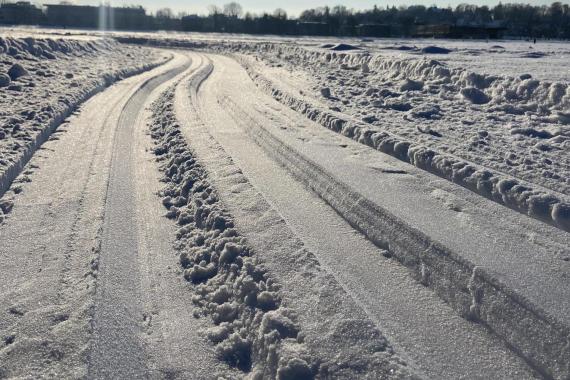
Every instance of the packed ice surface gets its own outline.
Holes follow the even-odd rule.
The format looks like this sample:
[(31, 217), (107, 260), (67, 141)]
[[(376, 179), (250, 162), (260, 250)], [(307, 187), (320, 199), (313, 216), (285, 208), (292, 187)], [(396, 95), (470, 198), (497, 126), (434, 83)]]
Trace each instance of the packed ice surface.
[(124, 46), (112, 40), (97, 38), (88, 39), (13, 37), (8, 33), (0, 37), (0, 167), (1, 189), (6, 191), (6, 187), (14, 176), (16, 167), (22, 165), (23, 158), (37, 148), (38, 141), (46, 137), (57, 124), (92, 94), (120, 79), (149, 68), (163, 60), (161, 54), (145, 48)]

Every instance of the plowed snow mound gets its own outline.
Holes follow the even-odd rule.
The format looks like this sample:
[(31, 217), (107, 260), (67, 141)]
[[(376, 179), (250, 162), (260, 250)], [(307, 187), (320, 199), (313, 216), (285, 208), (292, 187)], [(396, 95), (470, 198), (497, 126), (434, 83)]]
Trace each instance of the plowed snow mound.
[(361, 50), (361, 49), (355, 46), (350, 45), (341, 43), (333, 46), (329, 49), (332, 51), (344, 51), (357, 50)]

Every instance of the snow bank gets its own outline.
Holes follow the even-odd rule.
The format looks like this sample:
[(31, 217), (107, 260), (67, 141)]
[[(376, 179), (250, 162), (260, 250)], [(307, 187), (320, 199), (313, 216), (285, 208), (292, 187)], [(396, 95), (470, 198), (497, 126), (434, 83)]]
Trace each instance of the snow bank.
[(143, 48), (125, 47), (112, 40), (78, 41), (68, 39), (0, 38), (0, 197), (5, 193), (34, 153), (69, 115), (81, 104), (118, 80), (149, 70), (165, 62), (165, 58)]
[(73, 55), (77, 56), (87, 53), (99, 53), (112, 50), (117, 48), (117, 44), (114, 40), (106, 39), (102, 39), (90, 41), (82, 41), (70, 39), (37, 39), (32, 37), (22, 38), (0, 37), (0, 54), (5, 54), (13, 57), (19, 60), (33, 57), (41, 59), (55, 59), (59, 58), (63, 55)]
[[(353, 120), (342, 114), (319, 107), (291, 94), (254, 70), (247, 60), (239, 58), (238, 59), (258, 86), (282, 103), (312, 120), (338, 133), (428, 171), (458, 184), (504, 205), (570, 232), (570, 202), (559, 195), (548, 192), (536, 186), (474, 164), (448, 154), (444, 154), (387, 132), (380, 132), (370, 128), (367, 124)], [(430, 117), (437, 112), (436, 108), (428, 110)]]
[[(451, 68), (433, 59), (421, 58), (411, 58), (387, 57), (380, 54), (369, 54), (365, 52), (337, 52), (333, 51), (325, 52), (312, 50), (292, 45), (267, 43), (251, 44), (239, 43), (211, 44), (212, 48), (219, 50), (229, 50), (242, 53), (249, 52), (264, 53), (271, 53), (285, 59), (289, 56), (308, 63), (322, 63), (353, 68), (361, 67), (365, 64), (372, 73), (377, 75), (377, 79), (408, 80), (420, 81), (429, 84), (447, 84), (446, 89), (459, 95), (463, 92), (477, 90), (476, 102), (487, 98), (490, 105), (501, 105), (510, 104), (524, 108), (526, 112), (532, 112), (539, 116), (555, 115), (559, 112), (566, 112), (570, 107), (570, 85), (566, 82), (556, 82), (540, 81), (525, 77), (497, 76), (479, 74), (459, 68)], [(434, 47), (430, 47), (427, 52), (432, 51)]]

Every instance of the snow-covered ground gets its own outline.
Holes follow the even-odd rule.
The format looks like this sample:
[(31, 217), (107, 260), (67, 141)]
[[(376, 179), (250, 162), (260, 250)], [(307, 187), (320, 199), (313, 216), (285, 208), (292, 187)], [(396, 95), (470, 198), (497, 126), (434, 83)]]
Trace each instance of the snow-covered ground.
[[(422, 46), (415, 41), (406, 46), (393, 41), (389, 45), (377, 43), (372, 46), (328, 43), (316, 45), (303, 40), (299, 44), (276, 39), (269, 42), (236, 40), (223, 40), (137, 36), (132, 42), (191, 48), (237, 54), (258, 86), (276, 99), (328, 128), (457, 183), (491, 199), (534, 217), (568, 230), (570, 225), (570, 164), (567, 153), (570, 145), (570, 86), (566, 75), (568, 67), (553, 60), (550, 71), (558, 80), (536, 79), (533, 70), (518, 74), (516, 67), (505, 70), (514, 57), (527, 62), (551, 58), (548, 54), (525, 53), (521, 42), (514, 42), (512, 47), (505, 41), (500, 42), (514, 52), (496, 66), (503, 66), (503, 74), (495, 75), (480, 73), (460, 66), (466, 60), (465, 52), (503, 51), (504, 46), (494, 45), (485, 48), (483, 42), (453, 42)], [(549, 49), (563, 57), (568, 54), (567, 45), (551, 43)], [(448, 63), (438, 57), (456, 56)], [(495, 60), (489, 58), (487, 67)]]
[[(288, 82), (310, 97), (319, 98), (330, 108), (366, 122), (375, 131), (391, 132), (414, 142), (520, 178), (568, 195), (570, 187), (570, 171), (568, 151), (570, 147), (570, 70), (567, 66), (553, 64), (559, 70), (550, 70), (546, 67), (528, 67), (520, 74), (520, 67), (506, 67), (511, 60), (496, 63), (493, 57), (477, 60), (477, 64), (488, 68), (487, 72), (502, 73), (491, 75), (474, 69), (463, 57), (439, 59), (478, 49), (467, 47), (460, 48), (452, 44), (446, 48), (456, 49), (447, 54), (404, 53), (399, 55), (379, 53), (369, 56), (358, 53), (333, 53), (314, 50), (313, 54), (295, 50), (270, 52), (262, 59), (265, 71), (273, 78), (293, 78)], [(328, 87), (330, 95), (323, 97), (319, 91)], [(566, 60), (570, 57), (566, 51), (559, 54)], [(307, 91), (306, 83), (312, 83), (311, 91)], [(535, 79), (537, 71), (544, 79)]]
[(570, 282), (570, 120), (569, 45), (557, 42), (334, 39), (175, 33), (113, 33), (16, 28), (3, 30), (0, 42), (0, 123), (0, 174), (4, 173), (0, 209), (0, 290), (0, 378), (112, 378), (377, 379), (567, 378), (570, 374)]
[(166, 54), (140, 47), (122, 46), (112, 40), (94, 37), (79, 39), (68, 38), (14, 37), (10, 34), (0, 34), (0, 194), (5, 192), (10, 183), (21, 170), (35, 150), (44, 142), (59, 124), (85, 100), (118, 80), (149, 69), (163, 62), (168, 58)]

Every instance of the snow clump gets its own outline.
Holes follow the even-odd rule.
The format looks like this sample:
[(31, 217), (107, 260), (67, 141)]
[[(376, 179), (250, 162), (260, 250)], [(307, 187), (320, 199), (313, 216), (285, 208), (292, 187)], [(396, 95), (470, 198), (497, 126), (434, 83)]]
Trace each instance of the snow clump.
[(207, 173), (195, 159), (192, 152), (180, 134), (173, 110), (174, 88), (170, 88), (151, 106), (154, 113), (150, 133), (156, 144), (154, 151), (165, 175), (166, 187), (160, 192), (169, 217), (179, 225), (176, 246), (180, 253), (180, 264), (184, 270), (184, 277), (193, 284), (195, 309), (194, 314), (197, 318), (208, 317), (214, 325), (205, 333), (215, 346), (218, 356), (231, 366), (249, 374), (251, 378), (314, 379), (319, 366), (303, 343), (301, 331), (296, 322), (295, 313), (281, 304), (280, 288), (235, 228), (231, 217), (223, 207), (215, 190), (209, 182)]

